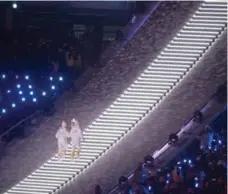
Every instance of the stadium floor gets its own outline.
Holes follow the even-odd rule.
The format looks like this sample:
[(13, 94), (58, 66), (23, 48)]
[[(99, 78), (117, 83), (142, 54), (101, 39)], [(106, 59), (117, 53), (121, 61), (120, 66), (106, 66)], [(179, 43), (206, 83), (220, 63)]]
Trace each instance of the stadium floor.
[[(215, 91), (217, 86), (221, 83), (226, 80), (226, 51), (220, 51), (226, 47), (226, 36), (223, 36), (223, 40), (221, 40), (212, 48), (198, 67), (192, 70), (183, 82), (168, 96), (166, 100), (151, 113), (148, 118), (144, 120), (140, 126), (132, 132), (117, 145), (106, 154), (104, 158), (99, 160), (83, 174), (78, 178), (76, 183), (65, 190), (64, 193), (71, 193), (75, 192), (85, 194), (90, 193), (94, 185), (98, 183), (102, 185), (106, 185), (105, 191), (110, 189), (115, 184), (113, 181), (118, 179), (120, 175), (129, 173), (145, 155), (152, 152), (166, 141), (168, 136), (171, 132), (175, 131), (187, 120), (191, 117), (193, 112), (205, 103)], [(54, 136), (62, 118), (69, 120), (76, 114), (77, 118), (82, 121), (82, 127), (86, 126), (87, 123), (83, 122), (85, 116), (88, 120), (93, 117), (89, 112), (95, 109), (103, 110), (104, 106), (100, 107), (100, 103), (83, 101), (85, 109), (81, 107), (77, 109), (77, 105), (82, 101), (83, 95), (80, 95), (81, 99), (77, 98), (72, 101), (66, 101), (65, 105), (60, 105), (57, 112), (53, 118), (46, 118), (32, 136), (25, 140), (15, 140), (8, 145), (0, 162), (0, 192), (5, 190), (22, 179), (32, 171), (39, 166), (53, 154), (56, 150), (56, 141)], [(120, 157), (121, 159), (121, 168), (120, 165)]]

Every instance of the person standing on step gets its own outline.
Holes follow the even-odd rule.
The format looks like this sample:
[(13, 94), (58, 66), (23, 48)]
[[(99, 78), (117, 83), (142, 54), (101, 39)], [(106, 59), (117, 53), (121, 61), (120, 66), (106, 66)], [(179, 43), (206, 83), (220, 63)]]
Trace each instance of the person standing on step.
[(72, 151), (72, 158), (76, 157), (76, 155), (78, 156), (80, 152), (80, 145), (82, 137), (82, 131), (80, 127), (79, 123), (76, 119), (72, 119), (71, 122), (71, 128), (70, 135), (71, 139)]
[(58, 143), (58, 157), (61, 158), (66, 154), (66, 152), (68, 144), (67, 139), (69, 136), (69, 132), (67, 130), (67, 125), (65, 121), (62, 121), (61, 126), (58, 131), (57, 130), (56, 136)]

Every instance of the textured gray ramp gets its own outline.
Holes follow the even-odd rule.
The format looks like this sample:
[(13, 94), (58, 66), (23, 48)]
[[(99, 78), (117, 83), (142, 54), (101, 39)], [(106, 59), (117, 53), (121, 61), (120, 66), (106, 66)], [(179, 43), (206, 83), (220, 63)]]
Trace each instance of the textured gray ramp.
[[(186, 75), (194, 66), (198, 65), (204, 54), (210, 49), (212, 44), (216, 42), (226, 28), (226, 21), (227, 14), (226, 3), (217, 3), (207, 2), (201, 4), (187, 22), (165, 48), (128, 88), (93, 122), (84, 130), (83, 135), (84, 139), (82, 143), (80, 156), (76, 160), (72, 161), (68, 155), (64, 160), (59, 161), (55, 155), (37, 169), (16, 185), (6, 192), (9, 193), (41, 193), (52, 193), (57, 191), (84, 172), (90, 166), (102, 155), (110, 148), (116, 144), (120, 139), (146, 116), (149, 110), (153, 110), (160, 104), (167, 101), (166, 96), (172, 91), (176, 89), (175, 85), (184, 79)], [(217, 17), (220, 23), (216, 21), (208, 22), (203, 22), (202, 19), (209, 20)], [(103, 134), (109, 129), (109, 136)], [(113, 119), (113, 116), (120, 116), (117, 118)], [(55, 185), (52, 184), (54, 179)], [(37, 186), (37, 181), (40, 184)], [(124, 118), (121, 117), (125, 114)], [(212, 27), (210, 24), (214, 24)]]

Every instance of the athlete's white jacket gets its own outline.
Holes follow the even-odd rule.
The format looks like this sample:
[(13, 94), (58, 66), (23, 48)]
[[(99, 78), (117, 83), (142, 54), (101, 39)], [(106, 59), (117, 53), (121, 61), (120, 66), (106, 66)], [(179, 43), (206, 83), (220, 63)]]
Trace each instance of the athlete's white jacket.
[(71, 143), (73, 145), (71, 146), (78, 147), (80, 146), (80, 142), (82, 137), (82, 132), (80, 127), (78, 126), (80, 125), (75, 125), (77, 126), (71, 127), (70, 135), (71, 139)]
[(67, 143), (68, 145), (67, 141), (67, 137), (69, 137), (69, 133), (67, 132), (66, 128), (62, 128), (62, 127), (57, 131), (56, 136), (56, 137), (58, 141), (58, 145), (60, 145), (66, 147), (67, 147)]

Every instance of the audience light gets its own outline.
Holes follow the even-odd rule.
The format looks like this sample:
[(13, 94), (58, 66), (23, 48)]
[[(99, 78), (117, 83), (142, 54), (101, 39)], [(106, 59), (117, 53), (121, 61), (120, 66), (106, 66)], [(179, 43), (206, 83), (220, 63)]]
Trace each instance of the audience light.
[(15, 1), (12, 5), (13, 10), (14, 9), (17, 9), (17, 3)]
[(144, 157), (144, 161), (147, 165), (152, 166), (154, 165), (154, 160), (153, 156), (149, 155), (146, 155), (148, 156)]
[(59, 81), (63, 81), (63, 77), (59, 77)]
[(194, 112), (193, 121), (197, 123), (201, 123), (203, 120), (203, 115), (200, 111), (196, 111)]
[(17, 88), (20, 88), (22, 86), (19, 84), (17, 84)]
[(24, 102), (26, 99), (23, 97), (20, 99)]
[(2, 79), (5, 79), (6, 77), (6, 75), (4, 74), (2, 74)]
[(53, 79), (53, 77), (48, 78), (50, 79), (51, 82)]
[(4, 113), (6, 113), (6, 109), (2, 109), (2, 113), (6, 114)]
[(178, 136), (175, 134), (173, 133), (169, 135), (169, 141), (168, 139), (169, 145), (175, 145), (173, 144), (177, 143), (178, 139)]
[(27, 88), (32, 89), (32, 86), (30, 85), (27, 86), (29, 87)]
[(46, 92), (42, 92), (42, 95), (45, 96), (46, 96)]
[(14, 103), (13, 102), (11, 106), (14, 108), (16, 107), (16, 104)]
[(11, 93), (11, 90), (7, 90), (7, 93)]
[(51, 87), (52, 90), (55, 90), (55, 86), (53, 84)]
[(16, 75), (16, 79), (20, 78), (18, 77), (20, 76)]
[(30, 91), (30, 95), (33, 95), (35, 93), (32, 91)]
[(24, 93), (21, 91), (19, 91), (19, 94), (22, 95)]
[(28, 80), (29, 78), (28, 74), (27, 76), (26, 74), (25, 79)]
[(126, 184), (128, 181), (127, 177), (123, 176), (122, 175), (119, 179), (119, 184)]
[(33, 98), (33, 102), (36, 102), (38, 100), (35, 98)]

